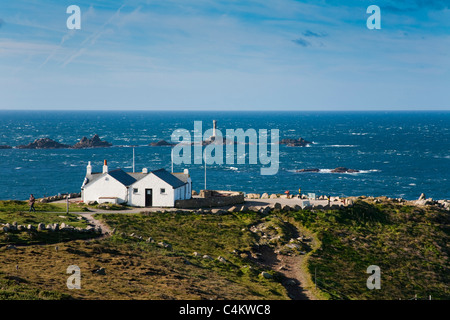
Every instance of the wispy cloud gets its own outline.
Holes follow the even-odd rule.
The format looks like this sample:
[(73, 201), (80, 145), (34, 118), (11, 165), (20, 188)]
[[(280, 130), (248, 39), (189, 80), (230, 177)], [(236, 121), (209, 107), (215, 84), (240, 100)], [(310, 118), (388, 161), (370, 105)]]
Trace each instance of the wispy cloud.
[(303, 33), (303, 35), (306, 37), (315, 37), (320, 38), (328, 36), (326, 33), (314, 32), (310, 30), (308, 30)]
[(302, 38), (297, 38), (299, 39), (292, 40), (292, 42), (303, 47), (307, 47), (311, 46), (311, 43), (308, 41)]

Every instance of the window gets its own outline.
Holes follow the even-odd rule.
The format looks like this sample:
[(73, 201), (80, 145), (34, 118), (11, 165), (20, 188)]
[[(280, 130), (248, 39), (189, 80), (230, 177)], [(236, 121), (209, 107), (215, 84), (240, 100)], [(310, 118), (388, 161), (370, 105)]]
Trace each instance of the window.
[(161, 188), (160, 191), (161, 194), (165, 194), (166, 192), (165, 193), (165, 188)]
[(137, 194), (138, 193), (138, 189), (136, 188), (133, 189), (133, 194)]

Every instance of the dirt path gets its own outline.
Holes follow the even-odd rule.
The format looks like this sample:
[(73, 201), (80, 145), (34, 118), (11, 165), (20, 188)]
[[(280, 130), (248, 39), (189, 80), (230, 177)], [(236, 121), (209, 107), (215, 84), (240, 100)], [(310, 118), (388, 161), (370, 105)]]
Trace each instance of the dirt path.
[(267, 246), (261, 246), (258, 251), (260, 255), (258, 259), (254, 260), (255, 263), (269, 268), (282, 274), (285, 278), (282, 282), (282, 284), (286, 289), (290, 298), (294, 300), (315, 300), (317, 299), (310, 290), (307, 289), (307, 276), (303, 270), (302, 266), (305, 256), (301, 255), (289, 256), (275, 253), (274, 249)]
[(110, 235), (112, 231), (110, 227), (106, 224), (94, 218), (93, 215), (96, 213), (72, 213), (77, 214), (84, 217), (89, 223), (90, 224), (97, 228), (100, 228), (102, 232), (102, 236), (99, 238), (103, 238), (106, 237)]

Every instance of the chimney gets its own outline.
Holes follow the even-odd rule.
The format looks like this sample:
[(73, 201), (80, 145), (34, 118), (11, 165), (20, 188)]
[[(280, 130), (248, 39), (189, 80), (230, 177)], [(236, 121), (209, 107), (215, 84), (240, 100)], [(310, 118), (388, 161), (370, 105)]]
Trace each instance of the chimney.
[(216, 137), (217, 122), (217, 120), (213, 120), (213, 135), (211, 136)]
[(86, 175), (86, 176), (90, 176), (92, 173), (92, 169), (91, 162), (89, 161), (87, 166)]
[(103, 173), (108, 173), (108, 171), (107, 160), (104, 160), (103, 171)]
[(142, 173), (147, 174), (148, 173), (148, 169), (147, 168), (143, 168), (142, 171)]

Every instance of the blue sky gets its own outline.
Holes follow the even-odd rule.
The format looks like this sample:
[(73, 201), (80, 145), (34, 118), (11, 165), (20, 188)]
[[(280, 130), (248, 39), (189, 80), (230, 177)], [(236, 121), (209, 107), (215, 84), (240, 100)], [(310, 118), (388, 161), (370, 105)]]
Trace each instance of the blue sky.
[[(450, 110), (450, 1), (398, 0), (356, 0), (346, 1), (330, 0), (308, 1), (278, 0), (216, 0), (87, 1), (81, 0), (48, 1), (17, 0), (0, 2), (0, 109), (33, 109), (184, 110)], [(366, 28), (367, 7), (374, 4), (381, 7), (382, 30), (370, 30)], [(82, 30), (68, 30), (66, 8), (73, 3), (81, 8)]]

